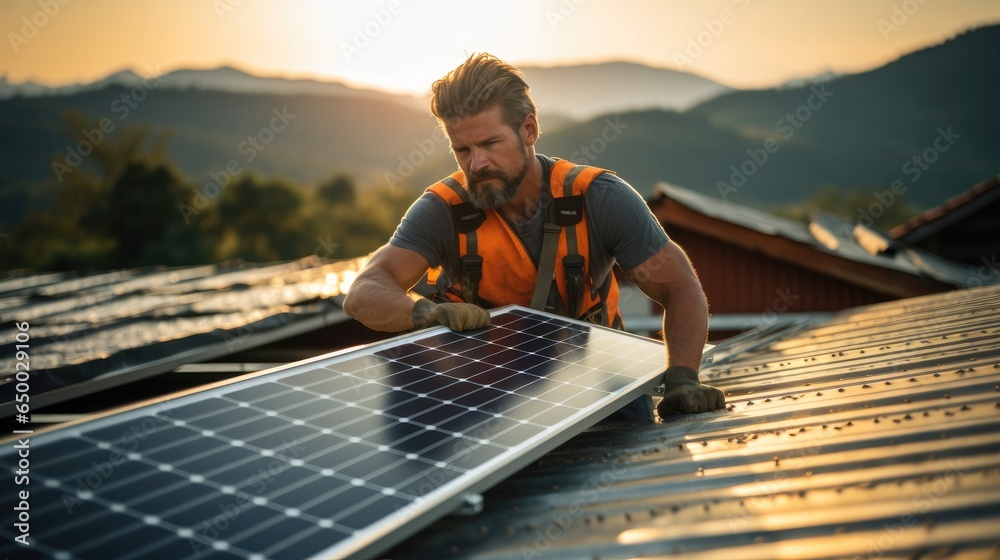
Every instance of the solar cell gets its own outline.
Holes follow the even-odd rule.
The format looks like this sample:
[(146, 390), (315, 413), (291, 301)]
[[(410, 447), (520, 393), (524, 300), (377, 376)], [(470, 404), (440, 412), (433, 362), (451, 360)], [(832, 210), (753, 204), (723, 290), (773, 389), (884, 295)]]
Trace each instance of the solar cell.
[[(31, 550), (55, 558), (216, 558), (319, 558), (370, 557), (460, 505), (463, 494), (482, 491), (650, 388), (663, 366), (663, 347), (659, 342), (516, 307), (495, 310), (489, 329), (459, 334), (440, 329), (416, 332), (386, 342), (294, 364), (200, 391), (31, 436)], [(0, 554), (27, 551), (15, 542), (12, 522), (0, 528), (7, 540)], [(13, 472), (18, 457), (9, 443), (0, 452), (0, 463)]]

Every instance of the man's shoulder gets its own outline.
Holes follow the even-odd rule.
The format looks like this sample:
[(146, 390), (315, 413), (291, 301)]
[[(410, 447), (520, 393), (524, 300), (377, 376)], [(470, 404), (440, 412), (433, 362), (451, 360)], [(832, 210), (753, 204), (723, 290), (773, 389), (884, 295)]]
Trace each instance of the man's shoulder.
[(631, 185), (611, 170), (603, 170), (605, 171), (595, 176), (586, 193), (591, 196), (614, 196), (624, 192), (634, 192), (635, 190)]
[(419, 207), (418, 210), (425, 211), (432, 209), (440, 209), (449, 207), (451, 203), (440, 194), (429, 189), (422, 192), (418, 198), (413, 203), (410, 208), (412, 211), (415, 207)]
[(587, 189), (597, 187), (601, 189), (612, 190), (623, 188), (632, 188), (629, 184), (617, 175), (615, 171), (594, 165), (584, 164), (579, 164), (570, 160), (565, 160), (557, 157), (553, 157), (542, 154), (536, 154), (543, 164), (543, 169), (549, 172), (558, 161), (567, 162), (573, 165), (587, 165), (603, 171), (595, 177)]

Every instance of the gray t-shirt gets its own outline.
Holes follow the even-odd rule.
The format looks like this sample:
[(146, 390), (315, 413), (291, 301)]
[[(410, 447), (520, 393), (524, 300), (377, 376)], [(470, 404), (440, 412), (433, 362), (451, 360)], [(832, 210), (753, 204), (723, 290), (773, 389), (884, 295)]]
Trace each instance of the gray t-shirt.
[[(626, 182), (614, 174), (602, 173), (592, 182), (585, 195), (585, 212), (589, 234), (591, 275), (598, 283), (604, 280), (616, 261), (626, 271), (640, 265), (658, 252), (667, 242), (667, 236), (641, 196)], [(391, 245), (417, 252), (429, 262), (432, 268), (442, 265), (447, 276), (455, 280), (460, 274), (458, 240), (449, 204), (435, 194), (425, 192), (408, 210), (390, 240)], [(542, 247), (543, 227), (547, 217), (546, 205), (540, 205), (535, 215), (523, 224), (507, 223), (519, 237), (537, 266)], [(542, 166), (542, 192), (551, 194), (549, 178), (553, 160), (545, 155), (536, 154)]]

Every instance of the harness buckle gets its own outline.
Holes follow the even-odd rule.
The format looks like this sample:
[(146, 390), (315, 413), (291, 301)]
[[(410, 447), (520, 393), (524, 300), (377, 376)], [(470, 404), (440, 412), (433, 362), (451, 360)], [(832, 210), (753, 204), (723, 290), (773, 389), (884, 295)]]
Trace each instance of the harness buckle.
[(482, 256), (476, 255), (465, 255), (461, 257), (463, 296), (467, 303), (472, 303), (479, 306), (478, 286), (482, 278), (482, 270), (483, 260)]
[(565, 255), (562, 260), (568, 289), (567, 300), (569, 311), (572, 317), (577, 317), (580, 310), (580, 301), (582, 298), (584, 282), (584, 276), (583, 269), (585, 262), (584, 256), (578, 255)]

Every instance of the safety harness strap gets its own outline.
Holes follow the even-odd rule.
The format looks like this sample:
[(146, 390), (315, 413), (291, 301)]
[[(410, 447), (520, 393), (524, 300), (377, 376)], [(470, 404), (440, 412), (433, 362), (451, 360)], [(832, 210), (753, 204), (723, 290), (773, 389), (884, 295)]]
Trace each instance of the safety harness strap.
[(537, 310), (544, 310), (546, 306), (554, 279), (556, 257), (558, 248), (560, 234), (563, 229), (558, 225), (546, 222), (544, 226), (542, 249), (538, 265), (536, 281), (530, 307)]
[(485, 212), (477, 208), (469, 201), (466, 189), (456, 180), (452, 177), (448, 177), (440, 181), (458, 196), (462, 202), (451, 205), (456, 227), (461, 234), (465, 234), (465, 249), (460, 259), (461, 267), (463, 299), (467, 302), (480, 305), (479, 287), (482, 277), (483, 258), (478, 254), (478, 244), (476, 231), (486, 218)]

